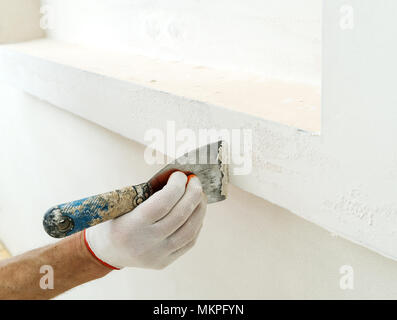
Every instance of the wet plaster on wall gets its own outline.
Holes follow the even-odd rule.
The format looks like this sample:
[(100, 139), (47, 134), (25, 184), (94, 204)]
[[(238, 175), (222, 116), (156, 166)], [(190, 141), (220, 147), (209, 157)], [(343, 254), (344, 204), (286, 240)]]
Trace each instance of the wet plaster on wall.
[[(391, 258), (397, 259), (397, 201), (395, 196), (397, 167), (394, 138), (397, 134), (395, 106), (397, 102), (390, 85), (395, 82), (394, 75), (387, 71), (397, 54), (397, 47), (388, 40), (393, 37), (393, 29), (387, 23), (373, 26), (371, 22), (371, 13), (376, 10), (389, 21), (394, 21), (391, 8), (397, 9), (397, 2), (385, 1), (387, 6), (377, 7), (376, 3), (365, 0), (351, 2), (361, 9), (361, 27), (351, 31), (354, 35), (341, 33), (338, 27), (340, 1), (326, 2), (324, 10), (323, 114), (322, 135), (307, 132), (201, 101), (195, 100), (114, 78), (38, 59), (17, 55), (0, 60), (0, 67), (10, 83), (53, 104), (90, 120), (133, 140), (146, 144), (143, 133), (152, 128), (166, 130), (166, 120), (176, 120), (176, 130), (188, 127), (196, 131), (203, 128), (244, 129), (253, 129), (253, 168), (250, 175), (232, 177), (231, 182), (243, 189), (279, 205), (302, 217), (319, 225), (330, 231)], [(382, 60), (370, 39), (374, 39), (383, 49)], [(363, 72), (368, 66), (371, 77), (364, 77)], [(366, 59), (356, 59), (364, 53)]]
[[(209, 205), (204, 227), (195, 248), (165, 270), (158, 272), (128, 268), (74, 289), (58, 298), (63, 299), (230, 299), (382, 299), (394, 298), (397, 293), (397, 275), (395, 271), (395, 263), (337, 237), (286, 211), (232, 185), (229, 200)], [(1, 211), (0, 236), (14, 255), (47, 244), (53, 240), (43, 231), (41, 221), (43, 214), (49, 205), (114, 189), (121, 186), (140, 182), (160, 169), (146, 164), (142, 158), (144, 147), (89, 122), (41, 101), (8, 86), (0, 86), (0, 95), (9, 108), (2, 108), (0, 138), (8, 153), (0, 153), (0, 163), (4, 164), (0, 183)], [(339, 267), (346, 264), (354, 266), (355, 290), (339, 290)], [(20, 185), (33, 192), (26, 193), (25, 201), (19, 201), (17, 191)], [(57, 150), (74, 150), (74, 153), (53, 152)], [(58, 183), (62, 170), (62, 184)]]
[[(166, 131), (166, 120), (175, 120), (176, 130), (188, 127), (196, 131), (205, 128), (242, 129), (253, 129), (253, 143), (252, 174), (244, 176), (232, 176), (232, 182), (243, 189), (277, 204), (306, 219), (347, 238), (391, 257), (397, 257), (397, 249), (391, 244), (397, 240), (394, 228), (397, 223), (394, 213), (397, 207), (395, 198), (390, 191), (395, 182), (386, 176), (389, 172), (395, 170), (395, 166), (380, 163), (376, 165), (375, 159), (368, 157), (368, 149), (361, 147), (352, 152), (348, 144), (352, 130), (343, 129), (343, 124), (332, 130), (335, 120), (332, 114), (325, 117), (324, 124), (328, 127), (320, 134), (310, 133), (221, 107), (156, 90), (132, 83), (77, 69), (64, 65), (54, 64), (41, 59), (29, 58), (29, 68), (24, 63), (24, 58), (16, 55), (1, 64), (3, 74), (7, 74), (7, 80), (22, 89), (51, 103), (97, 123), (135, 141), (145, 144), (144, 133), (151, 127)], [(327, 100), (327, 88), (336, 84), (325, 81), (325, 109), (333, 107)], [(358, 198), (350, 193), (357, 189), (362, 196)], [(364, 211), (367, 219), (362, 218), (356, 212)], [(376, 169), (368, 171), (366, 167), (375, 165)], [(365, 143), (373, 142), (375, 139), (367, 139)], [(371, 213), (372, 224), (367, 223)], [(350, 120), (346, 114), (345, 121)], [(379, 192), (379, 188), (387, 192)]]

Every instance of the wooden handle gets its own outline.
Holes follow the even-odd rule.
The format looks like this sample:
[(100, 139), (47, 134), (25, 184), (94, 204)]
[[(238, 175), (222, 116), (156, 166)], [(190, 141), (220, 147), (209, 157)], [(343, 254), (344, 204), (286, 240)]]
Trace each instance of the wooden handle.
[(46, 213), (43, 220), (44, 230), (51, 236), (57, 238), (62, 238), (100, 223), (120, 216), (131, 211), (144, 201), (151, 196), (153, 192), (150, 183), (144, 183), (136, 186), (132, 186), (102, 194), (93, 196), (52, 207)]

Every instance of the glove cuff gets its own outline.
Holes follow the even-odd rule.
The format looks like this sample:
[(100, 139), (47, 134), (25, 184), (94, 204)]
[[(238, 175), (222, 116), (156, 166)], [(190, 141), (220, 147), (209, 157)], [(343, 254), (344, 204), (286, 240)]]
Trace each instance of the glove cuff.
[(91, 248), (88, 241), (87, 242), (86, 229), (83, 230), (84, 242), (88, 250), (95, 259), (103, 265), (113, 270), (120, 270), (120, 268), (115, 267), (105, 262), (98, 257)]

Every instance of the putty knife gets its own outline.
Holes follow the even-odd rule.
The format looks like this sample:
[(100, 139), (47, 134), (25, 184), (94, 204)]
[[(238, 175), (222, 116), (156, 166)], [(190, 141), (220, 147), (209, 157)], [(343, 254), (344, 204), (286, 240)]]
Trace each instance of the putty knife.
[(45, 231), (51, 236), (57, 238), (62, 238), (110, 219), (113, 219), (131, 211), (165, 185), (170, 175), (176, 171), (181, 171), (187, 174), (194, 174), (199, 178), (203, 188), (203, 192), (207, 195), (208, 203), (214, 203), (225, 199), (227, 192), (227, 186), (229, 179), (229, 174), (226, 145), (222, 140), (208, 145), (187, 153), (166, 166), (155, 175), (147, 182), (137, 185), (127, 187), (106, 193), (58, 205), (51, 208), (47, 211), (44, 217), (43, 223)]

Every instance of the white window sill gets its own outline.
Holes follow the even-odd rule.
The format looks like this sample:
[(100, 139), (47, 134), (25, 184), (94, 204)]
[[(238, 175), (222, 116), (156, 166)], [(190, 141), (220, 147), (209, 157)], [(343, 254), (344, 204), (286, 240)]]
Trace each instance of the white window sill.
[(320, 113), (321, 95), (319, 87), (300, 83), (286, 82), (274, 79), (265, 79), (251, 73), (235, 72), (185, 64), (178, 62), (168, 62), (135, 55), (104, 51), (59, 42), (47, 39), (42, 39), (4, 46), (4, 50), (17, 52), (27, 56), (41, 58), (47, 61), (76, 68), (111, 78), (125, 81), (158, 91), (169, 93), (176, 96), (182, 97), (244, 113), (263, 119), (313, 132), (319, 132), (321, 125)]

